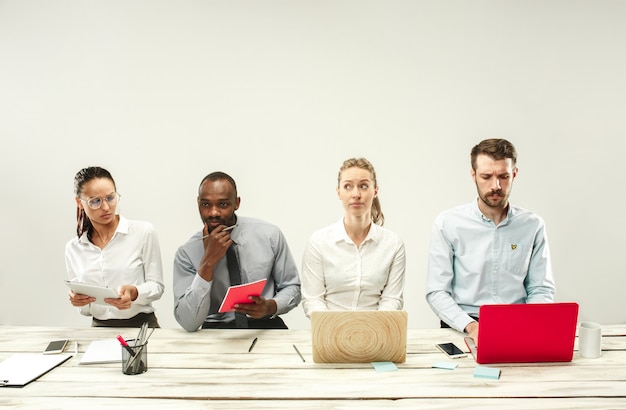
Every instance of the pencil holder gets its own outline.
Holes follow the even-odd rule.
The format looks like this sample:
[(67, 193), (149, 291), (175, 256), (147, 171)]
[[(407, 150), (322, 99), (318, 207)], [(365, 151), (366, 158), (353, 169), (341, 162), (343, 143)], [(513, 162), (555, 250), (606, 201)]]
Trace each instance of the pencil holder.
[(134, 340), (127, 341), (128, 346), (122, 346), (122, 370), (125, 375), (135, 375), (143, 373), (148, 370), (147, 351), (147, 342), (142, 345), (134, 346)]

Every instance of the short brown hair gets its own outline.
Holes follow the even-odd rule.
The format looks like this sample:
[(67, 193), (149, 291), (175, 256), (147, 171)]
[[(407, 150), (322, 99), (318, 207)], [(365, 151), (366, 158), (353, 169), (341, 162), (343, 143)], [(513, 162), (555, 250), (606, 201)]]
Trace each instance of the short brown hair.
[(484, 154), (496, 160), (511, 158), (514, 166), (516, 165), (517, 157), (517, 153), (515, 148), (512, 143), (511, 143), (505, 139), (499, 139), (496, 138), (492, 139), (485, 139), (471, 149), (471, 165), (473, 170), (476, 170), (476, 159), (479, 154)]

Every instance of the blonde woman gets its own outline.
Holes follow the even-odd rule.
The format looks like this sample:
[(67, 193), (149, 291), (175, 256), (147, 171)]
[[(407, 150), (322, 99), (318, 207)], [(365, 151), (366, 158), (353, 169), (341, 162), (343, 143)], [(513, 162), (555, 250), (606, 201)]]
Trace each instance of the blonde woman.
[(381, 209), (374, 166), (366, 158), (351, 158), (343, 162), (338, 175), (337, 194), (344, 207), (344, 215), (339, 221), (312, 234), (304, 252), (301, 279), (304, 312), (309, 317), (312, 311), (322, 310), (401, 310), (403, 306), (403, 293), (405, 266), (405, 247), (398, 235), (383, 227), (384, 217)]

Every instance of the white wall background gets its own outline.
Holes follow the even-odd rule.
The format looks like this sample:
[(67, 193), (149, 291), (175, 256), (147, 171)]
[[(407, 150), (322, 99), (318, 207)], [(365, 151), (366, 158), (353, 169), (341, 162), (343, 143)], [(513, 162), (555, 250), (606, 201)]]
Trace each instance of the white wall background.
[[(580, 319), (609, 323), (626, 323), (624, 259), (626, 222), (625, 145), (626, 123), (626, 1), (422, 1), (362, 0), (252, 1), (0, 0), (0, 193), (0, 324), (89, 326), (90, 320), (79, 315), (67, 300), (63, 248), (75, 231), (73, 176), (82, 166), (99, 165), (110, 169), (123, 196), (119, 209), (128, 218), (152, 221), (159, 234), (165, 271), (166, 293), (156, 306), (161, 326), (174, 328), (171, 265), (176, 248), (201, 226), (195, 203), (198, 183), (207, 172), (223, 169), (237, 180), (242, 200), (240, 214), (265, 219), (282, 227), (298, 265), (309, 233), (340, 218), (344, 210), (334, 192), (338, 167), (346, 157), (365, 156), (376, 165), (386, 226), (402, 235), (407, 248), (406, 308), (411, 328), (434, 327), (439, 323), (424, 300), (425, 272), (430, 225), (438, 211), (472, 200), (476, 193), (469, 175), (469, 150), (482, 138), (505, 137), (517, 144), (520, 170), (511, 201), (541, 214), (547, 223), (560, 301), (578, 301), (581, 306)], [(310, 325), (299, 307), (284, 317), (291, 328), (305, 328)]]

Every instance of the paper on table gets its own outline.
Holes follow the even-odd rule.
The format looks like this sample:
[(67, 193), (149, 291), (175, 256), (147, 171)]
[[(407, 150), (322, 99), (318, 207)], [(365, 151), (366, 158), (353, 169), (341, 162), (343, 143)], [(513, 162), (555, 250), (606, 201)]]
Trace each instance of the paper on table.
[(11, 356), (0, 363), (0, 386), (23, 386), (36, 379), (62, 363), (69, 359), (73, 355), (67, 354), (56, 354), (48, 355), (33, 353), (16, 353)]
[(438, 362), (434, 364), (433, 363), (432, 368), (437, 368), (449, 370), (455, 370), (458, 365), (457, 363), (443, 362)]
[(475, 369), (474, 373), (474, 377), (481, 378), (495, 379), (499, 379), (500, 375), (501, 372), (499, 368), (493, 368), (482, 366), (477, 366)]
[(122, 358), (122, 355), (120, 342), (116, 339), (106, 339), (102, 340), (96, 340), (92, 341), (80, 360), (79, 364), (89, 364), (110, 363), (121, 362)]
[(397, 371), (398, 369), (396, 365), (392, 362), (371, 362), (372, 366), (374, 367), (377, 372), (384, 372)]
[(252, 303), (248, 298), (250, 296), (260, 296), (268, 279), (262, 279), (257, 281), (229, 287), (227, 291), (224, 299), (219, 309), (220, 313), (228, 312), (233, 310), (235, 304), (239, 304)]

